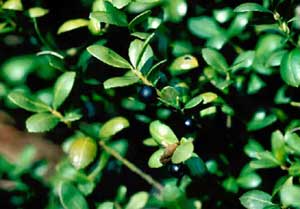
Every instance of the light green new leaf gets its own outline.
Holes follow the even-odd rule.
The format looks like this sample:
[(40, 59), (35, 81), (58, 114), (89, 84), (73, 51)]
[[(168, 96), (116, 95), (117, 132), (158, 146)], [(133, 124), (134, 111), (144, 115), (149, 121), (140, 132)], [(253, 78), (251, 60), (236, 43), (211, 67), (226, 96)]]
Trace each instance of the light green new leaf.
[(114, 6), (118, 9), (120, 9), (128, 5), (132, 0), (111, 0), (111, 1), (113, 5)]
[(261, 184), (262, 180), (260, 176), (257, 173), (253, 172), (246, 172), (248, 173), (243, 173), (237, 178), (237, 182), (239, 186), (245, 189), (250, 189), (258, 187)]
[(248, 3), (244, 3), (238, 6), (234, 9), (234, 12), (260, 12), (269, 13), (273, 14), (271, 13), (273, 12), (259, 4), (250, 2)]
[(186, 103), (184, 108), (186, 109), (190, 109), (198, 105), (199, 104), (203, 101), (203, 98), (201, 94), (199, 95), (194, 97)]
[(241, 203), (245, 208), (250, 209), (264, 209), (265, 207), (275, 205), (271, 202), (272, 196), (262, 191), (257, 190), (253, 190), (245, 193), (239, 198)]
[(65, 209), (89, 209), (88, 204), (84, 197), (76, 187), (72, 184), (68, 182), (61, 182), (58, 186), (58, 194), (60, 201), (64, 208)]
[(107, 80), (103, 83), (105, 89), (107, 89), (119, 87), (123, 87), (131, 85), (138, 82), (139, 80), (140, 79), (136, 76), (132, 75), (133, 76), (128, 76), (114, 77)]
[(284, 137), (286, 144), (294, 151), (298, 154), (300, 154), (300, 137), (295, 133), (293, 133), (287, 132)]
[(212, 37), (221, 35), (223, 33), (223, 29), (215, 22), (213, 18), (208, 17), (204, 16), (199, 16), (201, 17), (193, 17), (188, 20), (188, 27), (192, 34), (193, 34), (201, 38), (212, 38)]
[(131, 67), (130, 63), (125, 59), (115, 52), (109, 48), (99, 45), (92, 45), (88, 47), (87, 50), (91, 55), (108, 65), (118, 68), (130, 69)]
[(95, 208), (99, 209), (114, 209), (114, 202), (111, 202), (107, 201), (102, 203)]
[(60, 34), (66, 32), (83, 27), (88, 26), (89, 22), (89, 20), (80, 18), (76, 19), (72, 19), (65, 22), (60, 26), (57, 32), (57, 34)]
[(288, 170), (289, 174), (289, 175), (294, 176), (300, 176), (300, 162), (296, 162), (294, 163), (290, 166)]
[(29, 16), (32, 18), (42, 17), (42, 16), (46, 15), (49, 11), (50, 10), (39, 7), (32, 7), (34, 8), (30, 8), (28, 11)]
[(263, 146), (258, 142), (255, 140), (251, 139), (250, 138), (248, 142), (244, 147), (244, 151), (248, 157), (252, 158), (256, 158), (258, 157), (258, 153), (263, 152), (264, 150)]
[(153, 153), (150, 157), (148, 161), (148, 166), (151, 168), (159, 168), (163, 166), (163, 165), (160, 160), (162, 155), (163, 155), (165, 150), (163, 149), (159, 149)]
[(300, 206), (300, 188), (299, 186), (289, 185), (284, 185), (281, 190), (280, 193), (280, 198), (283, 204), (287, 206), (291, 206), (297, 208), (299, 208)]
[(131, 197), (128, 203), (125, 208), (126, 209), (140, 209), (144, 208), (147, 203), (149, 196), (150, 195), (146, 192), (142, 192), (144, 191), (136, 193), (132, 196)]
[(111, 119), (104, 123), (99, 132), (99, 136), (101, 139), (105, 139), (107, 140), (114, 135), (122, 130), (126, 128), (130, 125), (128, 120), (126, 118), (119, 116)]
[(282, 133), (278, 130), (277, 130), (273, 132), (271, 136), (271, 140), (272, 152), (275, 157), (279, 162), (283, 163), (285, 162), (285, 158), (287, 154), (286, 152), (285, 145), (284, 137)]
[[(132, 41), (129, 47), (129, 51), (128, 52), (129, 58), (133, 67), (138, 70), (141, 70), (147, 61), (153, 57), (153, 53), (152, 49), (149, 44), (145, 41), (145, 42), (138, 39), (134, 39), (136, 40)], [(150, 38), (152, 37), (154, 36), (150, 36)]]
[(272, 153), (268, 151), (264, 151), (264, 152), (257, 153), (256, 157), (257, 159), (250, 162), (250, 166), (255, 169), (271, 168), (280, 166), (280, 162), (274, 157)]
[(18, 106), (28, 111), (35, 112), (46, 112), (51, 110), (51, 109), (48, 105), (41, 101), (37, 99), (33, 99), (23, 95), (21, 92), (13, 91), (15, 92), (11, 92), (8, 96), (9, 100)]
[(21, 11), (23, 10), (23, 6), (21, 0), (8, 0), (2, 5), (2, 9), (6, 9), (10, 10)]
[(176, 58), (171, 64), (169, 68), (171, 74), (173, 75), (177, 75), (182, 74), (188, 72), (193, 69), (198, 67), (199, 65), (197, 58), (191, 55), (187, 54)]
[(193, 143), (191, 142), (186, 142), (184, 143), (183, 143), (178, 146), (173, 154), (171, 159), (173, 164), (174, 163), (177, 164), (182, 162), (185, 161), (191, 157), (194, 149)]
[(151, 136), (156, 140), (158, 144), (171, 144), (178, 143), (178, 140), (176, 136), (169, 126), (166, 125), (157, 120), (150, 123), (149, 129)]
[(204, 48), (203, 50), (202, 48), (202, 55), (206, 63), (218, 71), (224, 73), (228, 71), (228, 65), (223, 55), (217, 51), (218, 50), (208, 48)]
[(63, 104), (63, 103), (66, 99), (70, 93), (74, 84), (75, 80), (76, 73), (74, 72), (66, 72), (60, 76), (57, 80), (54, 86), (54, 93), (53, 102), (52, 104), (54, 109), (56, 109)]
[(52, 129), (58, 124), (60, 120), (55, 116), (50, 113), (38, 113), (33, 115), (26, 120), (26, 127), (29, 132), (43, 132), (48, 131)]

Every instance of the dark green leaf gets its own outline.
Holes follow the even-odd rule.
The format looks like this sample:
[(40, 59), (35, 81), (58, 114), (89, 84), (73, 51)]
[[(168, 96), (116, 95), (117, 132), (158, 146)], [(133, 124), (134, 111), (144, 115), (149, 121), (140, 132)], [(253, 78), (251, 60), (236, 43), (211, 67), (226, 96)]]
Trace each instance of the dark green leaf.
[(151, 12), (151, 10), (147, 10), (142, 13), (138, 15), (131, 20), (128, 25), (129, 30), (134, 31), (134, 27), (139, 24), (145, 21), (150, 16)]
[(58, 124), (60, 120), (55, 116), (50, 113), (38, 113), (33, 115), (26, 120), (26, 127), (29, 132), (43, 132), (48, 131), (52, 129)]
[(228, 65), (223, 55), (221, 54), (216, 50), (208, 48), (204, 48), (203, 50), (202, 48), (202, 55), (207, 64), (209, 65), (218, 71), (224, 73), (228, 71)]
[(257, 112), (256, 112), (252, 119), (247, 123), (247, 130), (250, 131), (254, 131), (259, 130), (268, 126), (274, 123), (277, 119), (276, 115), (272, 114), (267, 116), (265, 112), (259, 112), (261, 111)]
[(131, 67), (130, 63), (125, 59), (118, 54), (112, 50), (106, 47), (99, 45), (92, 45), (88, 47), (87, 50), (90, 54), (106, 64), (110, 65), (117, 68), (121, 68), (130, 69)]
[(264, 192), (257, 190), (253, 190), (248, 192), (247, 192), (244, 194), (239, 198), (241, 203), (245, 208), (250, 209), (264, 209), (265, 207), (275, 205), (271, 202), (272, 196)]
[(76, 73), (74, 72), (67, 72), (63, 74), (57, 79), (57, 80), (54, 86), (54, 93), (53, 102), (52, 104), (54, 109), (56, 109), (61, 106), (66, 99), (70, 93), (74, 84), (75, 80)]
[(272, 13), (271, 11), (259, 4), (250, 2), (248, 3), (244, 3), (240, 5), (234, 9), (234, 12), (257, 12)]
[(222, 182), (222, 186), (223, 186), (225, 190), (233, 193), (237, 193), (239, 189), (239, 187), (237, 183), (235, 178), (231, 177), (229, 177)]
[(60, 199), (61, 204), (63, 205), (64, 209), (88, 209), (88, 206), (87, 202), (84, 197), (78, 190), (75, 186), (70, 183), (66, 182), (61, 182), (58, 187), (58, 195)]
[(289, 52), (284, 55), (281, 61), (280, 69), (280, 73), (283, 80), (289, 85), (294, 87), (298, 87), (300, 84), (300, 49), (296, 48)]
[(190, 172), (191, 176), (196, 177), (203, 177), (207, 172), (207, 168), (205, 164), (201, 158), (194, 154), (189, 159), (185, 161), (185, 163), (187, 166)]
[(33, 99), (23, 95), (22, 93), (16, 91), (9, 93), (8, 97), (10, 100), (11, 101), (18, 106), (28, 111), (35, 112), (46, 112), (51, 110), (51, 109), (48, 105), (37, 99)]

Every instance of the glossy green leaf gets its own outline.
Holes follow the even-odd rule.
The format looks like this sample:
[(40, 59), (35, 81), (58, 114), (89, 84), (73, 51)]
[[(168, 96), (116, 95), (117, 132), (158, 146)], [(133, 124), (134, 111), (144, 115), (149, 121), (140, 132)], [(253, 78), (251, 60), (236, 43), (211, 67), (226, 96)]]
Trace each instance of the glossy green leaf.
[(208, 107), (204, 109), (202, 109), (199, 113), (202, 118), (203, 117), (210, 115), (215, 114), (217, 110), (215, 106), (210, 106), (212, 107)]
[(108, 139), (113, 136), (117, 133), (126, 128), (130, 125), (128, 120), (126, 118), (119, 116), (111, 119), (104, 123), (100, 130), (99, 135), (100, 138), (104, 139)]
[(68, 182), (61, 182), (58, 187), (58, 195), (61, 203), (64, 208), (65, 209), (89, 209), (88, 204), (84, 197), (76, 187), (72, 184)]
[(247, 93), (251, 95), (251, 94), (255, 94), (260, 91), (260, 90), (266, 86), (266, 84), (259, 76), (254, 73), (253, 74), (252, 73), (248, 82), (248, 84)]
[(186, 109), (190, 109), (195, 107), (200, 104), (203, 100), (203, 98), (201, 94), (199, 95), (194, 97), (186, 103), (184, 108)]
[(254, 172), (250, 172), (242, 174), (237, 178), (237, 182), (239, 186), (245, 189), (250, 189), (258, 187), (262, 182), (262, 180), (260, 176)]
[(97, 152), (97, 146), (96, 142), (92, 139), (88, 137), (80, 137), (82, 138), (75, 139), (72, 143), (69, 150), (68, 156), (72, 165), (77, 169), (81, 169), (86, 167), (95, 159)]
[(141, 70), (142, 68), (146, 63), (149, 60), (153, 57), (153, 53), (152, 49), (149, 44), (145, 42), (138, 39), (134, 39), (136, 40), (132, 41), (129, 47), (129, 52), (128, 52), (131, 63), (134, 68), (138, 70)]
[(253, 190), (245, 193), (239, 198), (241, 203), (245, 208), (250, 209), (264, 209), (265, 207), (275, 205), (271, 202), (272, 196), (262, 191), (257, 190)]
[(231, 23), (229, 27), (228, 32), (227, 32), (229, 37), (233, 37), (238, 35), (242, 33), (243, 29), (244, 30), (248, 23), (251, 16), (249, 13), (243, 13), (236, 15), (236, 17), (234, 19)]
[(286, 144), (294, 151), (298, 154), (300, 154), (300, 137), (295, 133), (287, 132), (284, 137)]
[(118, 54), (112, 50), (106, 47), (99, 45), (92, 45), (88, 47), (87, 50), (90, 54), (104, 63), (117, 68), (121, 68), (130, 69), (131, 67), (130, 63), (125, 59)]
[(159, 145), (155, 139), (150, 137), (151, 138), (148, 138), (144, 140), (143, 139), (143, 144), (147, 146), (159, 146)]
[(273, 67), (280, 66), (283, 56), (287, 53), (289, 52), (286, 50), (278, 50), (273, 52), (272, 52), (267, 61), (266, 62), (266, 66), (269, 67)]
[(171, 74), (174, 75), (182, 74), (188, 72), (193, 69), (198, 67), (199, 65), (197, 58), (191, 55), (187, 54), (176, 58), (171, 64), (169, 68)]
[(249, 3), (245, 3), (241, 4), (233, 10), (235, 11), (233, 12), (257, 12), (272, 13), (271, 11), (259, 4), (250, 2)]
[(166, 20), (176, 23), (180, 22), (187, 12), (187, 8), (188, 6), (186, 0), (170, 0), (166, 1), (163, 8), (164, 10), (164, 15)]
[(159, 168), (163, 166), (163, 165), (160, 160), (162, 155), (163, 155), (165, 150), (164, 149), (160, 149), (156, 151), (150, 156), (150, 157), (148, 161), (148, 166), (151, 168)]
[(69, 95), (71, 91), (75, 81), (76, 72), (66, 72), (60, 76), (55, 83), (54, 88), (54, 93), (53, 102), (52, 104), (54, 109), (56, 109), (60, 107)]
[(149, 196), (147, 192), (142, 192), (144, 191), (136, 193), (129, 199), (129, 201), (127, 205), (126, 205), (125, 209), (140, 209), (144, 208), (148, 201)]
[(248, 157), (252, 158), (256, 158), (258, 157), (258, 153), (263, 152), (264, 150), (263, 146), (255, 140), (251, 139), (250, 139), (246, 145), (245, 144), (244, 151)]
[(247, 68), (251, 66), (254, 60), (255, 54), (255, 52), (253, 51), (246, 51), (239, 54), (239, 55), (234, 61), (233, 66), (232, 64), (231, 68), (233, 71), (237, 70), (241, 68)]
[(202, 93), (201, 96), (203, 99), (203, 104), (211, 103), (212, 102), (218, 98), (217, 94), (216, 94), (212, 92), (204, 92), (206, 93)]
[(209, 38), (220, 35), (223, 33), (223, 29), (211, 18), (206, 16), (201, 16), (199, 17), (193, 17), (188, 20), (188, 28), (191, 32), (193, 34), (201, 38)]
[(285, 158), (287, 153), (286, 153), (284, 137), (282, 133), (278, 130), (277, 130), (271, 134), (271, 140), (272, 152), (275, 157), (279, 162), (283, 163), (285, 162)]
[(123, 11), (116, 8), (109, 2), (108, 1), (104, 1), (105, 9), (105, 11), (97, 11), (90, 13), (90, 18), (96, 19), (97, 20), (101, 23), (105, 23), (118, 26), (125, 27), (128, 25), (127, 18), (126, 14)]
[(284, 185), (280, 192), (280, 198), (282, 203), (287, 206), (291, 206), (297, 208), (299, 208), (300, 206), (300, 188), (299, 186), (289, 185)]
[(163, 102), (170, 106), (177, 108), (179, 107), (179, 93), (175, 88), (170, 86), (165, 86), (161, 91), (160, 97), (159, 99)]
[(229, 177), (225, 179), (222, 183), (223, 188), (227, 191), (234, 193), (237, 193), (239, 189), (239, 187), (237, 183), (235, 178), (231, 177)]
[(178, 140), (176, 136), (169, 126), (168, 126), (157, 120), (150, 123), (149, 129), (151, 136), (158, 142), (156, 143), (164, 145), (167, 144), (173, 144), (178, 143)]
[(6, 9), (10, 10), (21, 11), (23, 10), (23, 6), (21, 0), (8, 0), (2, 5), (2, 9)]
[(42, 16), (46, 15), (49, 11), (50, 10), (39, 7), (32, 7), (34, 8), (30, 8), (28, 11), (29, 16), (32, 18), (42, 17)]
[(57, 34), (59, 34), (73, 30), (83, 27), (88, 26), (89, 22), (90, 21), (86, 19), (82, 19), (81, 18), (77, 19), (72, 19), (65, 22), (60, 26), (57, 32)]
[(107, 89), (119, 87), (123, 87), (131, 85), (136, 83), (140, 80), (139, 79), (137, 76), (133, 75), (131, 76), (126, 76), (114, 77), (107, 80), (103, 83), (105, 89)]
[(257, 153), (256, 157), (257, 159), (258, 160), (253, 160), (250, 162), (250, 166), (255, 169), (271, 168), (280, 166), (280, 162), (274, 157), (272, 153), (268, 151), (264, 151), (264, 152)]
[(114, 6), (118, 9), (120, 9), (128, 5), (132, 0), (112, 0), (111, 2), (113, 5)]
[(129, 22), (128, 26), (129, 30), (134, 31), (135, 26), (147, 20), (147, 19), (150, 15), (151, 14), (151, 10), (147, 10), (143, 12), (135, 17)]
[(204, 48), (203, 50), (202, 48), (202, 55), (206, 63), (218, 71), (224, 73), (228, 71), (228, 65), (223, 55), (217, 51), (218, 50), (208, 48)]
[(114, 209), (114, 202), (111, 202), (108, 201), (104, 202), (100, 204), (95, 208), (97, 209)]
[(52, 129), (58, 124), (60, 120), (55, 116), (50, 113), (38, 113), (33, 115), (26, 120), (26, 127), (29, 132), (43, 132), (48, 131)]
[(8, 96), (9, 100), (18, 106), (28, 111), (35, 112), (45, 112), (50, 111), (51, 108), (48, 105), (41, 101), (40, 100), (31, 98), (26, 96), (22, 93), (17, 91), (12, 91)]
[(254, 131), (262, 129), (274, 123), (277, 119), (276, 115), (270, 114), (272, 115), (266, 115), (265, 112), (256, 112), (252, 119), (247, 123), (247, 130), (250, 131)]
[(180, 144), (176, 149), (171, 158), (172, 162), (173, 163), (177, 164), (182, 162), (185, 161), (191, 157), (194, 149), (194, 146), (192, 142), (186, 142), (181, 144)]
[(185, 161), (185, 163), (187, 166), (190, 172), (191, 176), (196, 177), (202, 177), (207, 174), (207, 169), (206, 165), (201, 158), (194, 154), (193, 153), (192, 157), (191, 157)]
[(182, 204), (186, 203), (186, 198), (184, 192), (179, 188), (173, 185), (169, 184), (167, 184), (164, 188), (162, 195), (163, 200), (165, 205), (168, 209), (174, 208), (183, 209), (184, 207), (188, 207), (187, 206)]
[(296, 48), (291, 51), (283, 56), (280, 67), (280, 73), (283, 80), (289, 85), (294, 87), (298, 87), (300, 84), (300, 49)]

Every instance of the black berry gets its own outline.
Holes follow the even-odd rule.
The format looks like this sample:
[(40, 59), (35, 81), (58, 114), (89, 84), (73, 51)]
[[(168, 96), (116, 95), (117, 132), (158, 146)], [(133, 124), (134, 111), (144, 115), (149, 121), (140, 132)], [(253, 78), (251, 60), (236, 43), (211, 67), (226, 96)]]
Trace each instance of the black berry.
[(139, 91), (139, 96), (140, 100), (146, 103), (154, 102), (156, 98), (156, 91), (154, 87), (148, 86), (144, 85), (146, 86), (141, 87), (141, 89)]
[(184, 121), (184, 126), (188, 128), (192, 128), (194, 126), (194, 122), (193, 119), (189, 118), (186, 118)]
[(170, 164), (168, 167), (169, 172), (173, 177), (180, 178), (184, 175), (186, 170), (184, 165), (182, 164)]

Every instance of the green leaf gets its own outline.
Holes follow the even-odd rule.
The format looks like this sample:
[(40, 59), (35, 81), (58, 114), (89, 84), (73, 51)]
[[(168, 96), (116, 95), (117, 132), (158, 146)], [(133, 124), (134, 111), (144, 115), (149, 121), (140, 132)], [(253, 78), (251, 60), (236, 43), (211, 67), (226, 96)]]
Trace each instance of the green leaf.
[(143, 144), (147, 146), (159, 146), (159, 145), (156, 141), (155, 139), (150, 137), (151, 138), (148, 138), (144, 140), (143, 139)]
[(195, 154), (193, 154), (189, 159), (185, 161), (185, 163), (187, 166), (190, 172), (191, 176), (195, 177), (199, 177), (199, 178), (204, 176), (207, 172), (207, 168), (205, 164), (202, 159)]
[(92, 45), (88, 47), (87, 50), (90, 54), (104, 63), (117, 68), (121, 68), (130, 69), (131, 67), (130, 63), (125, 59), (118, 54), (112, 50), (106, 47), (99, 45)]
[(186, 1), (186, 0), (171, 0), (167, 1), (166, 1), (163, 7), (164, 11), (164, 18), (168, 21), (174, 22), (175, 23), (179, 23), (186, 14), (187, 12), (188, 5)]
[(66, 72), (60, 76), (57, 80), (54, 86), (54, 94), (53, 101), (52, 105), (54, 109), (56, 109), (60, 107), (66, 99), (70, 93), (74, 84), (75, 80), (76, 73), (74, 72)]
[(126, 205), (125, 209), (141, 209), (145, 207), (148, 200), (149, 196), (147, 192), (142, 192), (144, 191), (136, 193), (129, 199), (129, 201), (127, 205)]
[(72, 143), (69, 150), (68, 156), (72, 165), (77, 169), (82, 169), (86, 167), (95, 159), (97, 152), (97, 146), (96, 142), (92, 139), (88, 137), (80, 137), (82, 138), (75, 139)]
[(223, 188), (227, 191), (234, 193), (237, 193), (239, 189), (239, 187), (237, 183), (235, 178), (231, 177), (229, 177), (225, 179), (222, 183)]
[(294, 163), (289, 167), (288, 171), (289, 175), (294, 176), (300, 176), (300, 162), (296, 162)]
[[(153, 53), (152, 49), (146, 41), (145, 42), (138, 39), (134, 39), (136, 40), (132, 41), (129, 47), (129, 52), (128, 52), (131, 63), (134, 68), (140, 71), (142, 68), (146, 63), (149, 60), (153, 57)], [(152, 35), (150, 38), (153, 37)]]
[(153, 153), (150, 157), (148, 161), (148, 166), (151, 168), (159, 168), (163, 166), (163, 165), (160, 160), (162, 155), (163, 155), (165, 150), (163, 149), (159, 149)]
[(215, 114), (217, 110), (216, 107), (217, 106), (210, 106), (212, 107), (208, 107), (204, 109), (202, 109), (199, 113), (202, 118), (203, 117), (210, 115)]
[(256, 155), (257, 160), (254, 160), (250, 162), (250, 166), (255, 169), (271, 168), (280, 166), (280, 162), (273, 156), (271, 152), (267, 151), (265, 151), (263, 152), (257, 153), (257, 157)]
[(239, 186), (245, 189), (250, 189), (258, 187), (262, 182), (262, 180), (260, 176), (254, 172), (246, 172), (248, 173), (243, 173), (237, 178), (237, 182)]
[(2, 5), (2, 9), (6, 9), (10, 10), (21, 11), (23, 10), (23, 6), (21, 0), (8, 0)]
[(284, 137), (286, 144), (294, 151), (299, 155), (300, 155), (300, 137), (295, 133), (287, 132)]
[(203, 101), (203, 98), (201, 94), (199, 95), (195, 97), (194, 97), (186, 103), (184, 107), (185, 109), (189, 109), (193, 108), (199, 104)]
[(277, 119), (276, 115), (272, 114), (267, 116), (265, 113), (266, 112), (259, 111), (255, 113), (253, 117), (247, 124), (247, 130), (250, 131), (254, 131), (262, 129), (274, 123)]
[(107, 89), (119, 87), (123, 87), (131, 85), (136, 83), (140, 80), (139, 79), (137, 76), (133, 75), (132, 76), (128, 76), (114, 77), (107, 80), (103, 83), (105, 89)]
[(129, 22), (128, 26), (129, 30), (134, 31), (135, 26), (145, 21), (146, 20), (147, 20), (151, 13), (151, 10), (147, 10), (143, 12), (135, 17)]
[(173, 164), (174, 163), (177, 164), (182, 162), (185, 161), (191, 157), (194, 149), (194, 147), (193, 143), (189, 141), (190, 142), (187, 142), (183, 143), (178, 146), (173, 154), (171, 159)]
[(165, 86), (161, 91), (160, 97), (159, 99), (163, 102), (175, 108), (179, 108), (179, 93), (175, 88), (170, 86)]
[(285, 148), (285, 143), (283, 134), (278, 130), (276, 130), (276, 131), (272, 133), (271, 138), (272, 153), (279, 162), (283, 163), (285, 162), (285, 158), (287, 154)]
[(217, 50), (208, 48), (204, 48), (203, 50), (202, 48), (202, 55), (206, 63), (218, 71), (224, 73), (228, 71), (228, 65), (223, 55), (218, 52)]
[(262, 191), (257, 190), (253, 190), (245, 193), (239, 198), (241, 203), (245, 208), (250, 209), (264, 209), (265, 207), (275, 205), (271, 202), (272, 196)]
[(212, 18), (204, 16), (199, 16), (201, 17), (193, 17), (188, 20), (188, 28), (191, 32), (193, 34), (201, 38), (210, 38), (212, 37), (221, 35), (223, 32), (223, 30)]
[(251, 158), (256, 158), (258, 157), (258, 153), (263, 152), (264, 150), (264, 149), (261, 144), (256, 141), (257, 140), (250, 139), (246, 145), (245, 144), (244, 151), (248, 157), (249, 156)]
[(150, 123), (149, 129), (151, 136), (158, 142), (156, 143), (164, 145), (167, 144), (173, 144), (178, 143), (178, 140), (176, 136), (169, 126), (166, 125), (157, 120)]
[(201, 96), (203, 99), (203, 104), (205, 104), (210, 103), (214, 101), (218, 98), (217, 94), (216, 94), (212, 92), (204, 92), (206, 93), (202, 93)]
[(107, 201), (102, 203), (95, 208), (99, 209), (114, 209), (114, 202), (111, 202)]
[(98, 20), (101, 23), (105, 23), (122, 27), (126, 27), (128, 25), (127, 18), (126, 14), (123, 11), (116, 8), (109, 2), (108, 1), (104, 1), (104, 3), (106, 11), (97, 11), (90, 13), (90, 18)]
[(26, 121), (26, 127), (29, 132), (43, 132), (48, 131), (52, 129), (58, 124), (60, 120), (55, 116), (50, 113), (38, 113), (29, 117)]
[(107, 140), (113, 136), (117, 133), (126, 128), (130, 125), (128, 120), (126, 118), (119, 116), (111, 119), (104, 123), (100, 130), (99, 135), (100, 138), (105, 139)]
[(234, 71), (237, 70), (241, 68), (247, 68), (251, 66), (254, 60), (255, 54), (255, 52), (253, 51), (246, 51), (239, 54), (239, 55), (234, 61), (232, 67), (231, 65), (231, 69)]
[(51, 109), (48, 105), (37, 99), (33, 99), (23, 95), (23, 94), (17, 91), (12, 91), (8, 96), (9, 100), (18, 106), (28, 111), (35, 112), (46, 112), (51, 110)]
[(188, 206), (183, 204), (186, 203), (186, 198), (184, 192), (179, 188), (173, 185), (169, 184), (167, 184), (164, 188), (162, 195), (163, 200), (165, 205), (168, 209), (174, 208), (182, 209), (187, 207)]
[(233, 12), (260, 12), (269, 13), (273, 14), (271, 13), (273, 12), (259, 4), (250, 2), (249, 3), (245, 3), (241, 4), (233, 10), (235, 11)]
[(250, 94), (248, 95), (254, 94), (258, 92), (263, 88), (267, 85), (266, 84), (259, 76), (254, 73), (252, 73), (248, 82), (247, 94)]
[(118, 9), (120, 9), (128, 5), (132, 0), (113, 0), (111, 1), (113, 5), (114, 6)]
[(232, 21), (230, 25), (227, 33), (229, 37), (231, 37), (238, 36), (245, 28), (248, 23), (251, 16), (251, 14), (247, 13), (243, 13), (236, 15), (236, 16), (233, 21)]
[(291, 206), (297, 208), (299, 208), (300, 206), (300, 188), (299, 186), (289, 185), (284, 185), (280, 192), (280, 198), (282, 203), (287, 206)]
[(283, 80), (289, 85), (294, 87), (298, 87), (300, 84), (300, 49), (296, 48), (291, 51), (283, 56), (280, 67), (280, 73)]
[(88, 26), (89, 22), (90, 21), (86, 19), (82, 19), (80, 18), (78, 19), (72, 19), (65, 22), (60, 26), (57, 32), (57, 34), (65, 33), (66, 32), (77, 29), (83, 27)]
[(32, 7), (34, 8), (30, 8), (28, 11), (29, 17), (34, 18), (41, 17), (47, 14), (49, 11), (50, 10), (39, 7)]
[(173, 75), (177, 75), (182, 74), (188, 72), (193, 69), (198, 67), (199, 65), (197, 58), (191, 55), (187, 54), (176, 58), (171, 64), (169, 68), (171, 74)]
[(60, 201), (64, 208), (65, 209), (88, 209), (88, 204), (84, 197), (78, 190), (74, 185), (68, 182), (61, 182), (58, 187), (58, 194)]

